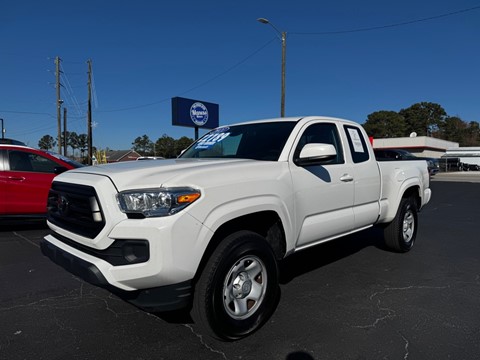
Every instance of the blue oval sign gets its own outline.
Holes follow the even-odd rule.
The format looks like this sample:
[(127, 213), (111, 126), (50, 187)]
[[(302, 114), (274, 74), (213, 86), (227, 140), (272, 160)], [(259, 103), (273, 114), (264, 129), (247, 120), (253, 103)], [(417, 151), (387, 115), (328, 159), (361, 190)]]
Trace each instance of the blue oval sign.
[(208, 110), (206, 106), (203, 103), (199, 102), (195, 102), (190, 108), (190, 115), (191, 119), (195, 125), (200, 126), (202, 126), (206, 124), (208, 120)]

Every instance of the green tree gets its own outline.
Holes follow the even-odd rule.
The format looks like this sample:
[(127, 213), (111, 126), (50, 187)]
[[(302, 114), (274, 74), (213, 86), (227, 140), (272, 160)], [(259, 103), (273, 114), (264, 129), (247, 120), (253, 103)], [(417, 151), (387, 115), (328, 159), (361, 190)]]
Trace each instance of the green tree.
[(88, 138), (87, 134), (82, 134), (78, 135), (78, 148), (79, 148), (81, 153), (81, 157), (84, 158), (84, 155), (85, 153), (88, 149)]
[(461, 146), (480, 146), (480, 126), (479, 122), (471, 121), (468, 125), (465, 130), (465, 135), (464, 140), (461, 144)]
[(399, 114), (403, 116), (407, 125), (407, 133), (415, 132), (421, 136), (428, 136), (438, 132), (442, 127), (447, 114), (443, 107), (438, 104), (429, 102), (421, 102), (413, 105), (408, 108), (399, 110)]
[(143, 156), (144, 156), (152, 154), (153, 148), (153, 143), (146, 134), (142, 136), (136, 138), (132, 144), (133, 146), (133, 150), (134, 150)]
[(405, 120), (401, 115), (394, 111), (389, 111), (383, 110), (372, 113), (368, 116), (366, 121), (364, 127), (368, 135), (375, 138), (398, 137), (402, 137), (407, 135), (407, 126)]
[[(69, 147), (69, 145), (72, 149), (73, 155), (74, 157), (75, 145), (75, 139), (79, 136), (75, 133), (77, 132), (72, 132), (66, 131), (66, 146)], [(61, 134), (61, 140), (62, 148), (65, 143), (64, 138), (65, 138), (65, 134), (63, 131)], [(68, 152), (69, 151), (65, 152), (68, 153)]]
[(75, 156), (75, 150), (79, 148), (79, 135), (75, 132), (69, 132), (68, 134), (67, 141), (67, 145), (71, 147), (72, 149), (73, 156)]
[(460, 144), (464, 142), (466, 133), (467, 124), (463, 120), (458, 117), (452, 117), (448, 116), (444, 121), (441, 128), (440, 137), (446, 140), (460, 143)]
[(159, 156), (166, 158), (172, 158), (176, 157), (175, 140), (171, 137), (163, 133), (162, 137), (157, 140), (155, 144), (156, 154)]
[(45, 135), (39, 140), (38, 145), (39, 149), (48, 150), (52, 149), (56, 146), (56, 142), (54, 138), (52, 136), (48, 135)]
[(185, 136), (184, 136), (175, 141), (175, 152), (176, 156), (180, 155), (180, 153), (192, 144), (194, 140)]

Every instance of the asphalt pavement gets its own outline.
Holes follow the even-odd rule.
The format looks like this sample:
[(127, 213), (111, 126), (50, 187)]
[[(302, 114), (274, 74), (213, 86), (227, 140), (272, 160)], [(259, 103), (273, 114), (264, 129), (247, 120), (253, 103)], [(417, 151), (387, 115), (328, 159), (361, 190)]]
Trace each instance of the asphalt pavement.
[(480, 183), (480, 171), (468, 171), (466, 172), (456, 172), (442, 173), (438, 173), (432, 177), (432, 181), (438, 181), (457, 182), (461, 182)]
[(480, 186), (473, 175), (459, 182), (436, 175), (431, 184), (433, 195), (431, 202), (419, 215), (420, 226), (415, 247), (407, 254), (392, 253), (383, 248), (381, 233), (373, 229), (306, 250), (291, 257), (282, 264), (281, 296), (275, 313), (267, 324), (252, 336), (237, 342), (221, 342), (201, 335), (187, 317), (178, 315), (169, 317), (146, 313), (119, 299), (105, 290), (90, 285), (71, 275), (41, 255), (38, 242), (48, 231), (42, 222), (0, 223), (0, 359), (10, 360), (73, 359), (177, 359), (307, 359), (311, 360), (344, 359), (480, 359)]

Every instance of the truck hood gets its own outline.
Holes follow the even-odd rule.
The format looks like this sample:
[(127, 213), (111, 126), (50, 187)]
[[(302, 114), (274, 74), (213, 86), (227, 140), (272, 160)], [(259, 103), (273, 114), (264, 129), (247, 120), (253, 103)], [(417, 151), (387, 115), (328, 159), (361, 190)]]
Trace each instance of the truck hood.
[[(251, 167), (258, 167), (267, 162), (245, 159), (174, 159), (170, 160), (157, 160), (135, 161), (101, 165), (91, 166), (71, 170), (65, 173), (65, 177), (71, 178), (76, 174), (89, 174), (109, 177), (119, 191), (147, 188), (151, 188), (175, 186), (202, 186), (198, 182), (202, 182), (200, 179), (211, 176), (217, 179), (220, 177), (229, 178), (233, 173), (237, 174)], [(57, 177), (58, 180), (62, 180), (62, 174)]]

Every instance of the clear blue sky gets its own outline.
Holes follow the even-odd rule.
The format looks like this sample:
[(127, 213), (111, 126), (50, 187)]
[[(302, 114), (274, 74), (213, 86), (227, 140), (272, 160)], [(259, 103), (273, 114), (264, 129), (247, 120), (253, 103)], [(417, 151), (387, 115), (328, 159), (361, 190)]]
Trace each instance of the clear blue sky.
[(46, 134), (56, 137), (57, 131), (54, 57), (62, 58), (62, 97), (68, 110), (69, 130), (86, 134), (87, 60), (92, 59), (95, 90), (93, 120), (96, 125), (93, 131), (94, 147), (127, 150), (136, 137), (146, 134), (154, 141), (164, 134), (177, 138), (184, 136), (194, 137), (194, 129), (171, 126), (171, 97), (180, 96), (220, 104), (220, 125), (241, 121), (280, 116), (281, 43), (272, 27), (255, 21), (260, 17), (268, 18), (279, 30), (287, 32), (286, 93), (286, 116), (325, 115), (346, 118), (363, 123), (371, 112), (382, 110), (396, 111), (422, 101), (434, 102), (443, 106), (449, 115), (461, 117), (465, 121), (480, 121), (480, 0), (406, 0), (402, 1), (358, 0), (319, 1), (315, 0), (171, 1), (99, 1), (16, 0), (0, 3), (0, 117), (5, 120), (6, 135), (37, 147), (39, 139)]

